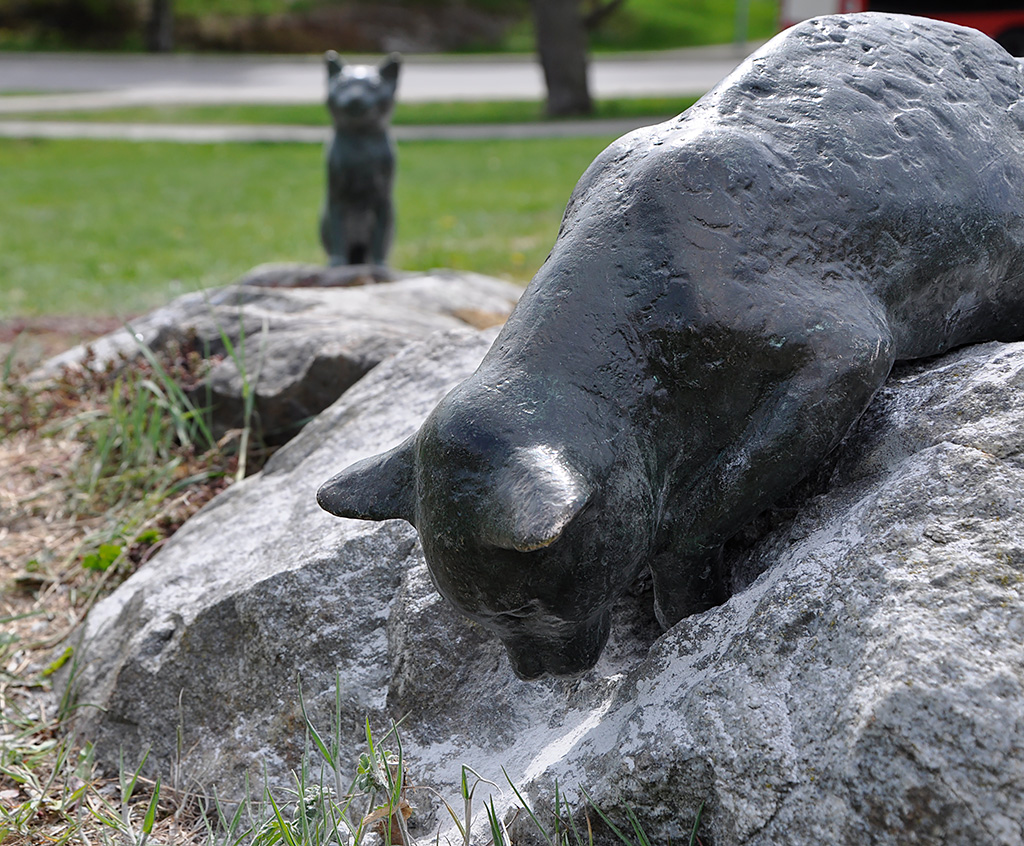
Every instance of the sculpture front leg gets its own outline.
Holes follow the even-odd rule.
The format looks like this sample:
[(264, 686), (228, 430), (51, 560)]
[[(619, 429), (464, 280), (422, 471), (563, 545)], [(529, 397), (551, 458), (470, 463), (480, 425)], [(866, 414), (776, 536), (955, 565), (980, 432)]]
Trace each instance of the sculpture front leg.
[[(371, 237), (369, 260), (372, 264), (382, 265), (386, 264), (387, 257), (392, 243), (394, 230), (394, 214), (393, 205), (390, 200), (380, 203), (376, 211), (375, 221)], [(390, 198), (390, 185), (387, 193)]]
[(321, 242), (328, 257), (328, 264), (331, 266), (348, 265), (348, 246), (344, 223), (343, 214), (336, 204), (328, 201), (321, 214), (320, 229)]
[(866, 321), (860, 325), (849, 319), (844, 335), (831, 336), (809, 355), (805, 364), (751, 414), (740, 436), (703, 466), (688, 465), (684, 471), (694, 475), (687, 483), (673, 486), (679, 492), (666, 501), (660, 532), (662, 551), (651, 561), (657, 619), (667, 628), (686, 616), (705, 610), (727, 598), (726, 572), (722, 562), (722, 545), (738, 530), (806, 477), (837, 444), (861, 415), (888, 374), (895, 358), (888, 332)]

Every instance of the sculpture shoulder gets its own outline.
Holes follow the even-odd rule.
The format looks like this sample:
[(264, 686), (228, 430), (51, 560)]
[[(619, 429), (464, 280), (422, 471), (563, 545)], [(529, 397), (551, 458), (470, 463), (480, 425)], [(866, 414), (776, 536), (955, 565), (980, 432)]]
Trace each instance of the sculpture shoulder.
[(668, 122), (629, 133), (604, 151), (581, 177), (565, 209), (560, 236), (569, 236), (578, 229), (594, 236), (596, 227), (619, 241), (631, 241), (630, 229), (639, 238), (648, 239), (652, 227), (677, 227), (714, 221), (715, 209), (721, 206), (721, 217), (735, 219), (746, 212), (731, 206), (745, 196), (754, 182), (770, 183), (777, 181), (773, 173), (785, 165), (758, 134), (717, 122), (705, 111), (697, 107)]

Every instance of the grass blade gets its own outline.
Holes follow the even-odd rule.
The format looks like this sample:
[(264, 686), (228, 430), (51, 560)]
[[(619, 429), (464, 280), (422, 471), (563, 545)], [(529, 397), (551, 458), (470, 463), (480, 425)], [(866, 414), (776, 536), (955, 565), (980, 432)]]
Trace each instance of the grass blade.
[(699, 827), (706, 800), (702, 801), (697, 811), (689, 842), (689, 846), (695, 846)]
[(143, 821), (142, 830), (142, 838), (140, 839), (139, 846), (144, 846), (149, 837), (152, 832), (155, 822), (156, 814), (160, 791), (160, 780), (158, 776), (155, 782), (152, 796)]
[(492, 797), (489, 804), (485, 806), (487, 814), (492, 837), (492, 842), (493, 846), (505, 846), (505, 839), (503, 827), (498, 818), (494, 806)]
[(518, 789), (512, 781), (504, 767), (502, 767), (502, 771), (507, 781), (522, 805), (549, 846), (555, 846), (550, 837)]
[(583, 794), (588, 801), (602, 820), (620, 840), (620, 841), (628, 846), (634, 846), (627, 837), (610, 819), (599, 807), (584, 789)]
[(333, 750), (329, 748), (311, 721), (306, 710), (300, 681), (299, 686), (299, 699), (301, 711), (306, 728), (317, 748), (328, 764), (333, 770), (337, 770), (337, 762)]

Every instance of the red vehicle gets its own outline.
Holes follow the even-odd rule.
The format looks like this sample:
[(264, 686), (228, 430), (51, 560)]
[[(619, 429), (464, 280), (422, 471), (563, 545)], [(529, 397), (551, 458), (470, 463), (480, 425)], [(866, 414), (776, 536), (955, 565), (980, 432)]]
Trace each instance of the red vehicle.
[(970, 4), (962, 0), (881, 0), (782, 0), (780, 19), (782, 26), (786, 27), (805, 19), (827, 14), (875, 11), (926, 16), (977, 29), (994, 39), (1015, 56), (1024, 56), (1024, 3), (1012, 0), (979, 0)]

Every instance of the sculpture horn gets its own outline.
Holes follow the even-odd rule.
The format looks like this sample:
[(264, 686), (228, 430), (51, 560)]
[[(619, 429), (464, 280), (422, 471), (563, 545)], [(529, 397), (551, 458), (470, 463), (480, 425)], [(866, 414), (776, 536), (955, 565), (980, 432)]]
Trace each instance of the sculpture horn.
[(536, 446), (518, 450), (496, 479), (494, 489), (495, 507), (482, 531), (484, 540), (500, 548), (528, 552), (549, 546), (557, 540), (570, 522), (584, 509), (594, 489), (557, 450), (547, 446)]
[(414, 450), (414, 436), (389, 451), (357, 462), (336, 475), (320, 487), (317, 494), (317, 501), (321, 508), (339, 517), (369, 520), (402, 519), (414, 524), (415, 506)]

